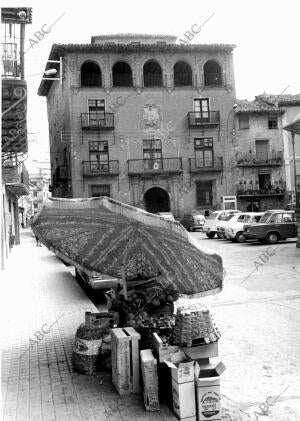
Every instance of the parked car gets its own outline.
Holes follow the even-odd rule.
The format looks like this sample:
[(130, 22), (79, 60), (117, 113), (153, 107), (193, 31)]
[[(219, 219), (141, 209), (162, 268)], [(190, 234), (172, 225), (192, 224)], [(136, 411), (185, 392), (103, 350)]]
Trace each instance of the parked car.
[(225, 231), (228, 225), (232, 219), (236, 214), (232, 214), (234, 213), (227, 215), (225, 219), (220, 221), (216, 224), (216, 229), (217, 237), (221, 239), (224, 239), (225, 237)]
[(207, 237), (209, 238), (213, 238), (217, 232), (217, 228), (216, 224), (221, 221), (224, 221), (228, 215), (239, 213), (242, 211), (236, 210), (218, 210), (220, 211), (215, 211), (205, 219), (205, 222), (203, 228), (203, 232), (205, 232)]
[(184, 214), (184, 215), (180, 222), (188, 231), (202, 230), (205, 222), (205, 216), (196, 212), (192, 212), (190, 213)]
[(162, 217), (168, 220), (176, 221), (175, 220), (175, 219), (172, 213), (170, 212), (158, 212), (157, 215)]
[(91, 275), (82, 270), (75, 268), (75, 275), (76, 279), (80, 282), (83, 282), (89, 289), (96, 290), (108, 290), (112, 288), (116, 288), (119, 283), (120, 285), (121, 281), (122, 280), (108, 276), (109, 275), (95, 274)]
[(225, 230), (225, 238), (230, 239), (228, 240), (236, 241), (240, 243), (247, 241), (244, 234), (244, 228), (245, 224), (250, 225), (258, 223), (260, 219), (264, 212), (246, 212), (244, 213), (235, 214), (228, 224)]
[(295, 218), (295, 211), (276, 210), (272, 210), (264, 212), (258, 224), (252, 225), (246, 225), (245, 227), (244, 234), (246, 239), (256, 239), (263, 243), (274, 244), (281, 240), (289, 238), (297, 237), (297, 222)]

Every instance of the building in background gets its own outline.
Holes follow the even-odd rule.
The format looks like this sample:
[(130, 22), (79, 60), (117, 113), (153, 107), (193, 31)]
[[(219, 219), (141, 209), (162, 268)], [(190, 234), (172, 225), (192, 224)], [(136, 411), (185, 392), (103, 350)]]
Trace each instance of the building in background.
[[(275, 104), (283, 110), (281, 125), (283, 127), (291, 123), (300, 112), (300, 94), (290, 95), (292, 94), (287, 94), (283, 95), (269, 95), (259, 96), (266, 102), (270, 104)], [(295, 203), (295, 196), (293, 155), (292, 148), (291, 135), (288, 131), (284, 130), (282, 131), (283, 139), (283, 152), (285, 164), (285, 168), (286, 186), (289, 203)], [(300, 135), (295, 133), (295, 148), (296, 170), (296, 174), (298, 189), (298, 193), (300, 196)]]
[[(286, 125), (300, 112), (300, 95), (273, 95), (263, 94), (255, 97), (255, 101), (237, 100), (237, 107), (235, 111), (235, 135), (232, 140), (235, 151), (235, 176), (236, 192), (238, 200), (238, 208), (242, 210), (262, 210), (283, 208), (289, 203), (295, 202), (294, 176), (291, 140), (289, 138), (289, 133), (282, 129)], [(296, 173), (300, 174), (300, 142), (296, 142)]]
[(187, 211), (220, 208), (223, 196), (234, 194), (235, 189), (232, 177), (233, 160), (231, 154), (231, 142), (227, 133), (233, 123), (233, 109), (235, 94), (233, 63), (233, 45), (177, 45), (175, 36), (159, 35), (126, 35), (93, 36), (89, 45), (53, 45), (49, 60), (62, 60), (62, 82), (42, 80), (38, 93), (47, 97), (52, 178), (51, 185), (53, 196), (68, 197), (85, 197), (105, 195), (129, 204), (143, 208), (151, 212), (172, 211), (177, 217)]
[(283, 150), (282, 121), (282, 115), (284, 111), (275, 104), (268, 104), (259, 97), (256, 97), (255, 101), (237, 100), (237, 107), (235, 111), (236, 120), (235, 129), (235, 135), (233, 143), (235, 150), (235, 178), (236, 192), (238, 200), (238, 209), (246, 211), (263, 211), (269, 209), (283, 208), (286, 201), (286, 179)]
[(30, 187), (33, 204), (33, 215), (39, 212), (45, 200), (51, 195), (49, 192), (49, 178), (40, 172), (41, 173), (35, 174), (30, 174)]
[(1, 267), (4, 268), (4, 263), (10, 249), (15, 244), (19, 244), (20, 240), (19, 231), (20, 227), (18, 198), (29, 194), (29, 178), (24, 163), (28, 149), (27, 132), (27, 87), (24, 74), (24, 48), (25, 26), (32, 22), (31, 8), (1, 8), (1, 60), (2, 68), (1, 72), (2, 80), (2, 177), (1, 182), (2, 186), (1, 205)]

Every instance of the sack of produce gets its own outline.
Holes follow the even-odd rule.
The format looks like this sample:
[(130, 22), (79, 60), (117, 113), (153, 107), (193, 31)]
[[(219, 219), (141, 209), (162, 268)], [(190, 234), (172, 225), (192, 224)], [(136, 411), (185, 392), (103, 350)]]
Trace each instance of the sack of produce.
[(76, 331), (75, 340), (73, 347), (72, 360), (73, 366), (76, 371), (82, 374), (92, 375), (97, 371), (99, 364), (99, 351), (102, 341), (103, 336), (107, 333), (110, 325), (110, 318), (108, 313), (103, 315), (102, 317), (91, 317), (91, 315), (96, 313), (86, 312), (85, 322), (80, 325)]

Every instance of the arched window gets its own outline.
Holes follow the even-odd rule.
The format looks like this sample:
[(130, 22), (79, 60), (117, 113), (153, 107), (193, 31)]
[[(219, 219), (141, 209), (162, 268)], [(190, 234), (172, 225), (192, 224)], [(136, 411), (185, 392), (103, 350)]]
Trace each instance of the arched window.
[(132, 76), (132, 71), (130, 66), (125, 62), (117, 62), (113, 67), (112, 71), (113, 75), (113, 86), (116, 87), (129, 87), (133, 85)]
[(144, 64), (143, 70), (144, 84), (145, 87), (158, 87), (163, 86), (162, 77), (162, 70), (160, 66), (157, 62), (153, 61), (149, 61)]
[(82, 65), (81, 70), (81, 86), (102, 86), (102, 80), (100, 67), (95, 63), (91, 62), (86, 62)]
[(188, 63), (181, 61), (182, 62), (177, 62), (174, 66), (174, 86), (192, 86), (192, 71), (190, 66)]
[(222, 74), (220, 65), (215, 61), (214, 60), (210, 60), (205, 63), (204, 68), (204, 80), (205, 86), (221, 86), (222, 84)]

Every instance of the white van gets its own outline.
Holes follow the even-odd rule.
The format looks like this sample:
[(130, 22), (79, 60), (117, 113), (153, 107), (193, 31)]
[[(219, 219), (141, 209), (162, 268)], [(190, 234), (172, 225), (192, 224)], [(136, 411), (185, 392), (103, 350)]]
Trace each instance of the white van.
[(243, 232), (245, 224), (250, 225), (257, 223), (260, 219), (264, 212), (246, 212), (244, 213), (236, 214), (229, 222), (225, 230), (225, 238), (234, 241), (241, 243), (247, 241)]
[(217, 224), (221, 221), (225, 221), (225, 220), (229, 215), (234, 214), (242, 212), (238, 210), (221, 210), (219, 211), (214, 211), (211, 215), (207, 216), (203, 227), (203, 232), (205, 232), (207, 237), (212, 239), (215, 235), (217, 231)]

